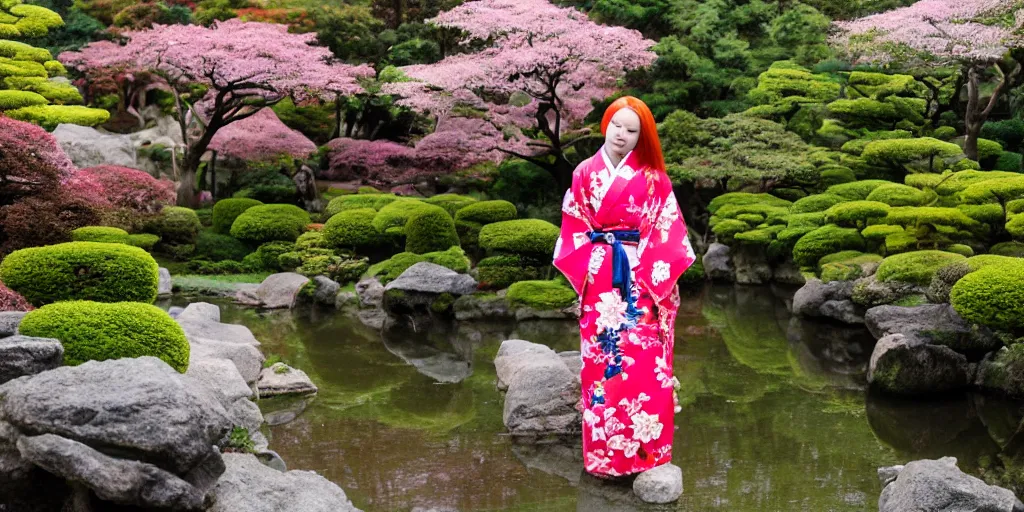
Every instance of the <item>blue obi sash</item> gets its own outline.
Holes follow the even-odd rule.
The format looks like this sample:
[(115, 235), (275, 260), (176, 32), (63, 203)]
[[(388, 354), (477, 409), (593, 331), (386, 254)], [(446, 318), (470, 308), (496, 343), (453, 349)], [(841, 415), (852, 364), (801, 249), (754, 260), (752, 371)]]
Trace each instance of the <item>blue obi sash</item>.
[(632, 282), (630, 262), (622, 242), (639, 242), (640, 234), (638, 230), (611, 230), (607, 231), (593, 231), (588, 233), (591, 243), (604, 243), (612, 246), (613, 258), (612, 264), (613, 272), (613, 287), (619, 288), (623, 299), (633, 305), (631, 294)]

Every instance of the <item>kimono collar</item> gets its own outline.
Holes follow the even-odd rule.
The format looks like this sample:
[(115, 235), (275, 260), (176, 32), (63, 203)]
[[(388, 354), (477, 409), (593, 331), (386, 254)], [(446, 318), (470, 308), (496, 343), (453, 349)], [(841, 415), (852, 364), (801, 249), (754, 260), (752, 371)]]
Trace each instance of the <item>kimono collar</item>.
[(633, 150), (627, 153), (620, 161), (617, 166), (612, 164), (611, 160), (604, 145), (602, 145), (600, 152), (605, 165), (613, 174), (617, 174), (619, 170), (627, 161), (632, 154)]

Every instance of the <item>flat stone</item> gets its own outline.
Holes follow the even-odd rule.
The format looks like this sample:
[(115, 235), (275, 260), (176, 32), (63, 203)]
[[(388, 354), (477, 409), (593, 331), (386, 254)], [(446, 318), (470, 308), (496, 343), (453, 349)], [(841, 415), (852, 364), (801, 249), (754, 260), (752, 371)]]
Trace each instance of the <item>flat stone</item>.
[(268, 276), (257, 288), (255, 293), (262, 306), (269, 309), (286, 308), (291, 308), (295, 305), (298, 293), (301, 288), (310, 282), (309, 278), (293, 272), (285, 272)]
[(205, 302), (198, 302), (194, 303), (190, 303), (177, 317), (184, 320), (203, 320), (215, 322), (220, 322), (220, 308), (216, 305)]
[(880, 512), (929, 511), (967, 512), (971, 511), (1016, 512), (1022, 509), (1021, 503), (1010, 490), (990, 485), (977, 478), (963, 473), (957, 466), (957, 459), (952, 457), (944, 457), (937, 460), (918, 460), (907, 463), (892, 481), (882, 489), (878, 504)]
[(950, 304), (928, 304), (919, 306), (907, 307), (888, 305), (879, 306), (869, 309), (865, 316), (865, 322), (871, 334), (877, 338), (896, 333), (923, 339), (931, 343), (947, 346), (962, 353), (985, 353), (999, 348), (1001, 344), (989, 329), (971, 325), (956, 312)]
[(290, 367), (283, 363), (278, 362), (268, 368), (264, 368), (261, 373), (257, 385), (261, 397), (266, 397), (295, 394), (301, 395), (315, 393), (319, 390), (312, 382), (304, 371)]
[(200, 385), (205, 387), (212, 392), (218, 395), (223, 406), (227, 407), (238, 399), (252, 397), (253, 393), (233, 362), (227, 359), (211, 358), (202, 358), (190, 363), (185, 375)]
[(225, 410), (214, 395), (177, 372), (160, 359), (147, 357), (89, 362), (73, 367), (64, 366), (0, 385), (0, 394), (5, 398), (0, 404), (0, 416), (20, 431), (35, 434), (51, 433), (90, 445), (104, 451), (150, 463), (177, 474), (188, 471), (207, 457), (211, 446), (226, 434), (231, 425)]
[(17, 311), (5, 311), (0, 313), (0, 338), (5, 338), (17, 334), (19, 324), (27, 312)]
[(170, 295), (172, 292), (173, 284), (171, 276), (167, 268), (160, 267), (159, 269), (158, 296)]
[(681, 468), (673, 464), (664, 464), (642, 473), (633, 481), (633, 489), (638, 498), (647, 503), (665, 504), (677, 501), (683, 492), (683, 477)]
[(265, 450), (255, 454), (261, 463), (270, 468), (279, 471), (283, 473), (288, 471), (286, 463), (281, 456), (274, 451), (270, 450)]
[(202, 509), (205, 493), (174, 475), (153, 465), (131, 460), (113, 458), (97, 451), (84, 444), (52, 434), (46, 434), (41, 436), (23, 437), (17, 443), (19, 452), (27, 460), (51, 473), (68, 481), (79, 483), (89, 487), (100, 499), (121, 504), (189, 511)]
[(224, 455), (227, 468), (214, 490), (216, 501), (208, 512), (270, 512), (291, 511), (314, 512), (359, 512), (348, 499), (341, 488), (314, 472), (296, 470), (281, 472), (266, 466), (254, 455), (229, 453)]
[(448, 293), (455, 295), (466, 295), (475, 292), (477, 287), (477, 281), (467, 274), (461, 274), (440, 265), (428, 262), (419, 262), (411, 266), (396, 279), (384, 287), (384, 291), (393, 290), (398, 290), (437, 294)]
[(25, 375), (32, 375), (61, 366), (63, 359), (63, 348), (59, 340), (17, 335), (0, 339), (0, 384)]
[(265, 359), (262, 353), (254, 346), (246, 343), (226, 342), (203, 338), (190, 338), (190, 365), (205, 359), (227, 359), (231, 361), (247, 384), (251, 384), (257, 381)]

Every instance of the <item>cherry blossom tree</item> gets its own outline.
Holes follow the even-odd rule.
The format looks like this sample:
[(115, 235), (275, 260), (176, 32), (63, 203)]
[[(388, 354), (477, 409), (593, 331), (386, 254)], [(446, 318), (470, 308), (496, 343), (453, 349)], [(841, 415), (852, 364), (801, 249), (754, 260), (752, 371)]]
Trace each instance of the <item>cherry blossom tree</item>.
[[(976, 160), (978, 156), (977, 140), (982, 127), (1002, 94), (1014, 84), (1021, 72), (1021, 61), (1007, 57), (1011, 50), (1024, 47), (1024, 10), (1020, 0), (921, 0), (913, 5), (847, 22), (834, 23), (837, 32), (831, 42), (859, 62), (927, 64), (959, 66), (966, 77), (967, 105), (965, 116), (966, 137), (964, 150), (968, 157)], [(981, 96), (981, 84), (989, 71), (999, 80), (984, 105)]]
[(435, 64), (407, 66), (399, 69), (414, 80), (388, 84), (383, 92), (400, 96), (399, 104), (427, 113), (441, 121), (467, 107), (481, 110), (493, 127), (490, 144), (504, 154), (520, 157), (548, 170), (563, 188), (569, 186), (573, 166), (565, 153), (575, 145), (594, 136), (584, 126), (584, 120), (593, 108), (593, 102), (603, 100), (616, 91), (617, 82), (626, 72), (651, 65), (657, 57), (650, 49), (656, 42), (644, 38), (638, 31), (595, 24), (577, 9), (558, 7), (545, 0), (479, 0), (465, 3), (428, 21), (436, 25), (465, 31), (464, 44), (492, 41), (491, 45), (478, 52), (452, 55)]
[(227, 157), (246, 161), (271, 160), (282, 155), (286, 155), (302, 159), (317, 151), (317, 146), (300, 132), (287, 127), (270, 108), (264, 108), (252, 116), (229, 125), (219, 130), (208, 147)]
[[(66, 52), (60, 55), (60, 61), (84, 71), (114, 67), (151, 71), (163, 78), (174, 93), (179, 124), (186, 144), (181, 181), (176, 199), (181, 205), (196, 206), (195, 178), (200, 161), (218, 131), (226, 126), (256, 114), (261, 108), (272, 105), (289, 96), (301, 97), (343, 93), (353, 94), (361, 90), (357, 78), (375, 75), (368, 65), (352, 66), (337, 62), (326, 47), (313, 46), (316, 34), (289, 34), (285, 25), (241, 21), (234, 19), (217, 23), (211, 28), (195, 25), (155, 25), (149, 30), (124, 33), (128, 43), (122, 45), (106, 42), (93, 43), (77, 52)], [(207, 89), (202, 97), (195, 93), (197, 87)]]

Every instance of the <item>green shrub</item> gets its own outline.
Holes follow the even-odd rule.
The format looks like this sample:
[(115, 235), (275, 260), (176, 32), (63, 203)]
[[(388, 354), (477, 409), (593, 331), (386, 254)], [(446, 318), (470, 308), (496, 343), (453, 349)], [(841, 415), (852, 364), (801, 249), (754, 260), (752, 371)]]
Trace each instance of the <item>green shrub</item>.
[(970, 246), (963, 244), (953, 244), (943, 248), (944, 251), (962, 255), (966, 257), (970, 257), (974, 255), (974, 251)]
[(307, 231), (298, 237), (295, 243), (297, 249), (301, 251), (315, 248), (320, 249), (329, 249), (330, 247), (326, 240), (324, 233), (321, 231)]
[(736, 235), (736, 234), (748, 231), (751, 227), (749, 223), (736, 219), (724, 219), (714, 224), (712, 231), (720, 241), (727, 241)]
[(514, 204), (510, 202), (502, 200), (492, 200), (490, 201), (482, 201), (471, 204), (460, 209), (455, 215), (455, 220), (471, 222), (483, 225), (491, 223), (517, 219), (517, 210)]
[(884, 185), (892, 184), (892, 182), (884, 180), (863, 180), (854, 182), (835, 185), (828, 188), (825, 193), (835, 195), (843, 198), (846, 200), (864, 200), (877, 188)]
[(538, 254), (549, 255), (553, 253), (555, 244), (560, 232), (558, 227), (546, 221), (535, 219), (519, 219), (488, 224), (482, 227), (479, 236), (479, 246), (486, 250), (506, 252), (520, 254)]
[(122, 229), (114, 227), (98, 226), (87, 226), (75, 229), (71, 233), (72, 241), (89, 242), (118, 243), (127, 243), (129, 233)]
[(548, 310), (555, 309), (561, 309), (571, 306), (575, 301), (577, 296), (574, 290), (556, 281), (519, 281), (509, 286), (506, 297), (511, 305), (523, 305), (538, 309)]
[(469, 261), (460, 247), (452, 247), (446, 251), (440, 251), (421, 255), (408, 252), (398, 253), (391, 258), (370, 266), (367, 271), (368, 275), (377, 277), (384, 285), (399, 277), (403, 272), (416, 263), (426, 261), (440, 265), (461, 273), (467, 272), (469, 268)]
[(201, 223), (194, 210), (183, 207), (165, 207), (155, 219), (146, 224), (145, 230), (159, 236), (162, 244), (169, 245), (195, 244), (196, 237), (202, 227)]
[(213, 215), (213, 208), (201, 208), (195, 210), (197, 216), (200, 220), (201, 225), (204, 227), (209, 227), (212, 225)]
[(158, 265), (151, 255), (139, 248), (126, 245), (94, 242), (71, 242), (55, 245), (22, 249), (9, 254), (0, 264), (0, 281), (24, 297), (35, 306), (68, 300), (93, 300), (103, 302), (116, 302), (129, 301), (151, 303), (156, 299), (158, 282)]
[(459, 238), (455, 228), (455, 223), (451, 216), (443, 209), (436, 207), (431, 210), (426, 210), (415, 213), (410, 217), (405, 228), (406, 238), (405, 251), (419, 254), (446, 250), (451, 247), (459, 245)]
[(424, 199), (425, 203), (441, 207), (450, 214), (449, 215), (454, 217), (458, 211), (465, 207), (476, 203), (477, 199), (471, 197), (454, 194), (440, 194)]
[(856, 175), (854, 171), (848, 167), (842, 166), (835, 166), (822, 170), (820, 173), (820, 180), (823, 185), (829, 186), (857, 181)]
[(233, 260), (240, 261), (253, 251), (246, 244), (233, 237), (205, 230), (202, 230), (196, 238), (196, 246), (194, 257), (198, 259), (206, 259), (215, 262), (226, 260)]
[(106, 122), (111, 114), (105, 110), (80, 106), (58, 105), (35, 105), (12, 110), (4, 111), (4, 115), (13, 119), (38, 124), (48, 131), (52, 131), (60, 124), (73, 124), (85, 126), (95, 126)]
[(235, 220), (231, 228), (231, 236), (252, 243), (263, 243), (271, 241), (289, 241), (294, 242), (311, 221), (308, 212), (294, 205), (284, 204), (255, 205), (241, 213)]
[(459, 246), (452, 246), (446, 250), (431, 252), (422, 254), (426, 261), (440, 265), (460, 273), (468, 273), (470, 266), (470, 262), (465, 253)]
[(770, 207), (781, 207), (785, 208), (790, 207), (792, 203), (786, 200), (767, 194), (757, 194), (741, 192), (729, 192), (716, 197), (709, 203), (708, 207), (709, 213), (716, 214), (720, 208), (728, 205), (735, 206), (758, 205)]
[(948, 126), (940, 126), (933, 131), (932, 136), (937, 139), (947, 141), (954, 138), (958, 135), (956, 129), (952, 127)]
[(785, 217), (788, 228), (805, 227), (821, 227), (825, 222), (825, 212), (811, 212), (809, 213), (802, 213), (789, 215)]
[(331, 200), (326, 208), (327, 215), (332, 216), (342, 211), (353, 209), (371, 208), (378, 210), (400, 198), (392, 194), (356, 194), (354, 195), (344, 195)]
[(863, 226), (871, 219), (881, 218), (886, 216), (890, 207), (886, 204), (881, 202), (864, 200), (862, 201), (852, 201), (838, 204), (829, 208), (825, 213), (825, 218), (827, 222), (843, 226)]
[(825, 282), (854, 280), (862, 276), (864, 272), (864, 265), (879, 262), (883, 259), (880, 255), (855, 251), (844, 251), (822, 257), (818, 263), (821, 280)]
[(147, 251), (151, 251), (160, 240), (160, 239), (157, 235), (144, 233), (144, 234), (129, 234), (125, 242), (129, 245), (141, 248)]
[(381, 244), (383, 240), (382, 236), (373, 225), (373, 218), (378, 212), (371, 208), (361, 208), (345, 210), (333, 216), (328, 220), (323, 229), (324, 240), (332, 247), (343, 249), (350, 249), (357, 250), (363, 248), (371, 247)]
[(968, 217), (980, 223), (992, 224), (1003, 223), (1005, 215), (1002, 207), (997, 204), (983, 204), (981, 205), (958, 205), (957, 209), (962, 212)]
[(962, 155), (962, 149), (955, 144), (928, 137), (913, 139), (897, 139), (873, 141), (866, 146), (861, 156), (869, 165), (902, 167), (913, 162), (920, 161), (925, 162), (921, 170), (932, 172), (941, 170), (945, 167), (942, 159), (951, 159)]
[(833, 225), (826, 225), (808, 233), (799, 239), (793, 247), (793, 259), (799, 266), (814, 266), (822, 256), (845, 250), (864, 250), (864, 241), (857, 229), (849, 228), (843, 228)]
[(861, 231), (861, 235), (867, 240), (876, 241), (876, 242), (884, 240), (890, 235), (900, 233), (904, 233), (904, 229), (900, 226), (886, 225), (872, 225), (866, 227)]
[(411, 216), (420, 212), (433, 211), (444, 211), (444, 209), (435, 205), (431, 205), (417, 199), (401, 198), (386, 205), (381, 208), (373, 220), (373, 225), (378, 231), (383, 233), (389, 228), (395, 227), (404, 228)]
[(954, 309), (967, 321), (984, 325), (994, 329), (1010, 331), (1018, 331), (1024, 324), (1024, 264), (1017, 262), (998, 265), (992, 265), (967, 274), (953, 285), (950, 295), (950, 301)]
[(539, 268), (530, 265), (517, 255), (497, 255), (480, 260), (477, 266), (478, 275), (481, 288), (501, 289), (506, 288), (514, 282), (537, 279), (539, 275)]
[(216, 203), (213, 208), (212, 227), (217, 233), (226, 234), (230, 233), (232, 225), (238, 216), (250, 208), (264, 204), (256, 199), (244, 198), (231, 198), (221, 200)]
[(1014, 152), (1008, 152), (1004, 151), (1000, 155), (994, 166), (995, 170), (1010, 172), (1020, 172), (1024, 169), (1024, 165), (1022, 165), (1022, 160), (1024, 160), (1024, 155)]
[(44, 306), (27, 314), (19, 325), (19, 332), (27, 336), (58, 339), (64, 348), (64, 365), (76, 365), (92, 360), (100, 361), (113, 359), (152, 356), (162, 360), (180, 373), (186, 373), (189, 361), (190, 347), (182, 327), (164, 311), (152, 305), (133, 302), (103, 303), (91, 301), (68, 301)]
[(957, 262), (966, 261), (966, 257), (960, 254), (933, 250), (924, 250), (898, 254), (885, 258), (879, 267), (876, 276), (880, 282), (898, 281), (917, 284), (925, 286), (929, 285), (937, 270), (946, 265)]
[(983, 254), (970, 257), (966, 260), (971, 272), (989, 266), (997, 265), (1018, 264), (1021, 260), (1015, 257), (990, 254)]
[(893, 183), (880, 186), (874, 189), (867, 197), (867, 201), (876, 201), (884, 203), (890, 206), (923, 206), (929, 199), (928, 194), (920, 189), (906, 185)]
[(296, 247), (293, 242), (281, 241), (272, 241), (264, 244), (258, 247), (256, 251), (246, 256), (242, 261), (243, 266), (248, 270), (252, 272), (269, 271), (278, 271), (282, 270), (279, 263), (279, 258), (282, 254), (295, 251)]
[(8, 110), (37, 105), (44, 105), (48, 104), (47, 98), (35, 92), (15, 90), (0, 90), (0, 110)]
[(885, 251), (889, 254), (894, 254), (911, 250), (916, 249), (919, 243), (918, 238), (911, 233), (900, 231), (891, 234), (885, 237)]
[(1015, 241), (1003, 242), (992, 246), (989, 250), (990, 254), (1013, 257), (1019, 257), (1024, 258), (1024, 243)]

